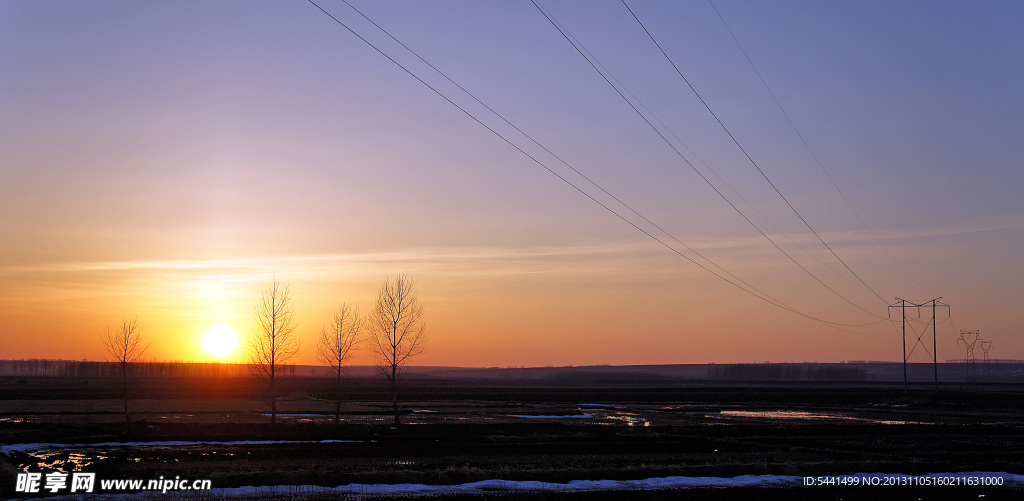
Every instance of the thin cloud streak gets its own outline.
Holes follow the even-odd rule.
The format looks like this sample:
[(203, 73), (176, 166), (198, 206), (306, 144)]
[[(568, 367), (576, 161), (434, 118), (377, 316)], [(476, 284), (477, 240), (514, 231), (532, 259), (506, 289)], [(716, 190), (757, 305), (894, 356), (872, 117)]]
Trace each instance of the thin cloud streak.
[[(505, 247), (430, 247), (342, 253), (318, 253), (276, 256), (241, 256), (229, 258), (204, 259), (132, 260), (81, 262), (59, 262), (41, 265), (0, 267), (0, 276), (12, 276), (36, 273), (61, 273), (121, 271), (189, 271), (248, 270), (254, 273), (275, 270), (287, 271), (291, 269), (330, 268), (330, 264), (347, 263), (354, 268), (364, 265), (394, 265), (441, 266), (454, 263), (465, 266), (467, 262), (503, 262), (555, 261), (576, 258), (610, 259), (636, 257), (642, 255), (646, 258), (662, 254), (661, 248), (644, 239), (628, 241), (565, 246)], [(980, 225), (966, 224), (944, 227), (891, 231), (876, 231), (876, 236), (885, 242), (911, 244), (916, 240), (994, 231), (1018, 230), (1024, 227), (1024, 222), (1017, 217), (1008, 220)], [(709, 258), (717, 259), (713, 252), (761, 248), (766, 246), (759, 235), (727, 238), (703, 238), (689, 244), (692, 248), (710, 252)], [(821, 233), (837, 245), (857, 245), (871, 243), (874, 239), (866, 231), (846, 231)], [(816, 240), (809, 234), (789, 234), (799, 243), (814, 251), (812, 245)], [(731, 254), (728, 261), (734, 261), (736, 256)]]

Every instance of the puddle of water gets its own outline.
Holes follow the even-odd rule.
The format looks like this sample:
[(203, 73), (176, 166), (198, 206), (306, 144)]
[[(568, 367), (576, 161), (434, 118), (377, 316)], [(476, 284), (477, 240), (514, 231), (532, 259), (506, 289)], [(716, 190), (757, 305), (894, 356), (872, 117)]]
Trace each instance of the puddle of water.
[(649, 427), (651, 422), (633, 413), (612, 413), (601, 417), (612, 420), (625, 422), (630, 427), (636, 426)]
[(649, 421), (636, 412), (630, 412), (617, 410), (621, 407), (630, 408), (635, 408), (635, 406), (625, 405), (616, 406), (616, 405), (593, 403), (582, 403), (577, 405), (577, 410), (583, 415), (589, 415), (597, 419), (608, 420), (615, 422), (622, 422), (629, 426), (649, 427), (651, 425)]
[(49, 418), (49, 416), (45, 417), (36, 415), (26, 415), (22, 416), (16, 416), (6, 417), (0, 418), (0, 422), (7, 423), (37, 423), (44, 422), (44, 418), (45, 419)]
[[(779, 420), (835, 421), (892, 425), (925, 424), (925, 423), (915, 421), (895, 420), (882, 420), (856, 417), (842, 414), (819, 413), (802, 411), (745, 411), (736, 410), (732, 411), (720, 411), (720, 416), (731, 417)], [(714, 418), (719, 416), (708, 415), (709, 418)]]
[(662, 406), (655, 409), (650, 409), (654, 412), (691, 411), (697, 411), (706, 410), (710, 407), (716, 407), (713, 405), (700, 403), (696, 404), (682, 404)]
[(162, 420), (174, 420), (187, 419), (195, 417), (193, 414), (168, 414), (166, 415), (161, 415), (156, 417), (155, 419)]
[[(333, 414), (324, 414), (320, 413), (316, 414), (310, 413), (278, 413), (275, 417), (282, 418), (318, 418), (320, 419), (329, 418), (333, 419)], [(272, 415), (268, 413), (262, 413), (261, 415), (266, 417), (270, 417)]]
[(509, 417), (532, 419), (590, 419), (595, 416), (588, 414), (566, 415), (529, 415), (515, 414), (511, 414), (506, 416)]
[(803, 411), (720, 411), (721, 415), (733, 417), (740, 417), (770, 419), (791, 419), (814, 420), (841, 420), (860, 421), (860, 419), (847, 416), (807, 412)]
[[(96, 462), (109, 458), (104, 454), (94, 454), (88, 455), (78, 452), (56, 451), (36, 451), (27, 453), (36, 459), (35, 466), (45, 469), (49, 469), (69, 472), (78, 471), (82, 471)], [(27, 467), (22, 470), (27, 471)]]

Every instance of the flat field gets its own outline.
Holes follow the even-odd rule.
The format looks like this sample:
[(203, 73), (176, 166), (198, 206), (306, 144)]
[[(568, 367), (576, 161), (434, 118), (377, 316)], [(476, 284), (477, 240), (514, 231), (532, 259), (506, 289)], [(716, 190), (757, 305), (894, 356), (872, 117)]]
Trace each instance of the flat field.
[[(639, 382), (408, 379), (401, 387), (402, 426), (393, 426), (387, 387), (376, 379), (346, 379), (340, 424), (334, 424), (335, 390), (330, 379), (290, 378), (281, 384), (277, 426), (270, 426), (266, 389), (245, 378), (146, 378), (136, 381), (131, 407), (132, 425), (127, 431), (117, 386), (110, 378), (10, 378), (0, 379), (0, 490), (12, 492), (18, 472), (93, 472), (104, 479), (209, 479), (216, 490), (205, 499), (238, 495), (242, 486), (276, 486), (290, 497), (326, 499), (394, 495), (388, 486), (411, 483), (453, 488), (439, 495), (462, 499), (556, 499), (687, 498), (848, 499), (890, 498), (927, 499), (1017, 499), (1024, 495), (1021, 484), (986, 485), (803, 485), (803, 478), (865, 473), (917, 475), (972, 472), (1024, 473), (1024, 388), (1012, 386), (913, 388), (905, 395), (901, 384), (807, 384)], [(624, 481), (654, 479), (652, 490), (574, 490), (573, 481)], [(324, 493), (307, 486), (336, 487), (364, 483), (362, 490)], [(453, 487), (498, 479), (481, 492)], [(670, 479), (684, 478), (694, 486), (679, 491)], [(555, 484), (544, 491), (530, 490), (538, 482)], [(735, 479), (743, 475), (755, 480), (750, 486)], [(706, 477), (730, 479), (716, 485)], [(595, 489), (614, 482), (596, 482)], [(254, 497), (272, 496), (261, 490)]]

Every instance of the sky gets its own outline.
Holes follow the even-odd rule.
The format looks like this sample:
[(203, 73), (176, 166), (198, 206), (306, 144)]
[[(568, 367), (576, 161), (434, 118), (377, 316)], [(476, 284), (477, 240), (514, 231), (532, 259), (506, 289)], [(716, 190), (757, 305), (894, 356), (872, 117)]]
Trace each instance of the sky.
[[(996, 358), (1023, 359), (1024, 239), (1024, 5), (1019, 2), (627, 1), (574, 1), (537, 2), (605, 73), (606, 81), (532, 2), (318, 0), (336, 20), (306, 1), (64, 2), (6, 0), (0, 8), (0, 358), (105, 359), (99, 335), (135, 317), (153, 360), (242, 360), (240, 353), (218, 359), (201, 348), (204, 335), (218, 326), (249, 336), (257, 291), (275, 277), (289, 286), (303, 351), (296, 362), (314, 364), (317, 334), (343, 302), (369, 313), (380, 283), (403, 272), (415, 280), (429, 340), (416, 365), (502, 366), (902, 360), (898, 298), (921, 302), (942, 297), (936, 330), (939, 361), (964, 357), (956, 333), (978, 329)], [(931, 345), (913, 346), (932, 318), (930, 309), (908, 312), (911, 361), (929, 361)], [(361, 349), (351, 362), (373, 363), (369, 350)]]

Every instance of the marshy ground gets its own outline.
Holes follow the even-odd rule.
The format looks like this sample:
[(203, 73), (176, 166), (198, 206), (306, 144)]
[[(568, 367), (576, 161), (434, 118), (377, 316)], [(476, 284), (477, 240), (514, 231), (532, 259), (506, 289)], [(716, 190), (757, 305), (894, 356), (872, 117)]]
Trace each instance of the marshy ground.
[[(562, 483), (578, 480), (634, 480), (661, 477), (735, 477), (743, 475), (813, 476), (876, 473), (1024, 472), (1024, 391), (1017, 387), (914, 389), (904, 395), (901, 386), (878, 384), (682, 384), (675, 382), (552, 383), (493, 381), (411, 380), (404, 386), (402, 426), (393, 426), (383, 386), (375, 380), (351, 380), (340, 424), (335, 426), (329, 381), (310, 378), (290, 379), (278, 406), (280, 423), (271, 427), (260, 388), (243, 379), (162, 378), (139, 382), (131, 430), (126, 432), (118, 402), (106, 379), (7, 378), (0, 404), (0, 442), (5, 448), (0, 482), (8, 493), (17, 472), (86, 471), (103, 478), (204, 478), (216, 488), (269, 485), (423, 484), (453, 485), (494, 479)], [(785, 499), (859, 499), (908, 496), (914, 499), (1011, 499), (1023, 495), (1018, 486), (846, 487), (756, 488), (754, 497)], [(621, 499), (625, 492), (537, 493), (513, 492), (487, 494), (505, 499)], [(687, 489), (688, 498), (749, 497), (750, 488)], [(643, 497), (679, 495), (679, 491), (643, 491)], [(483, 496), (450, 494), (454, 499)]]

